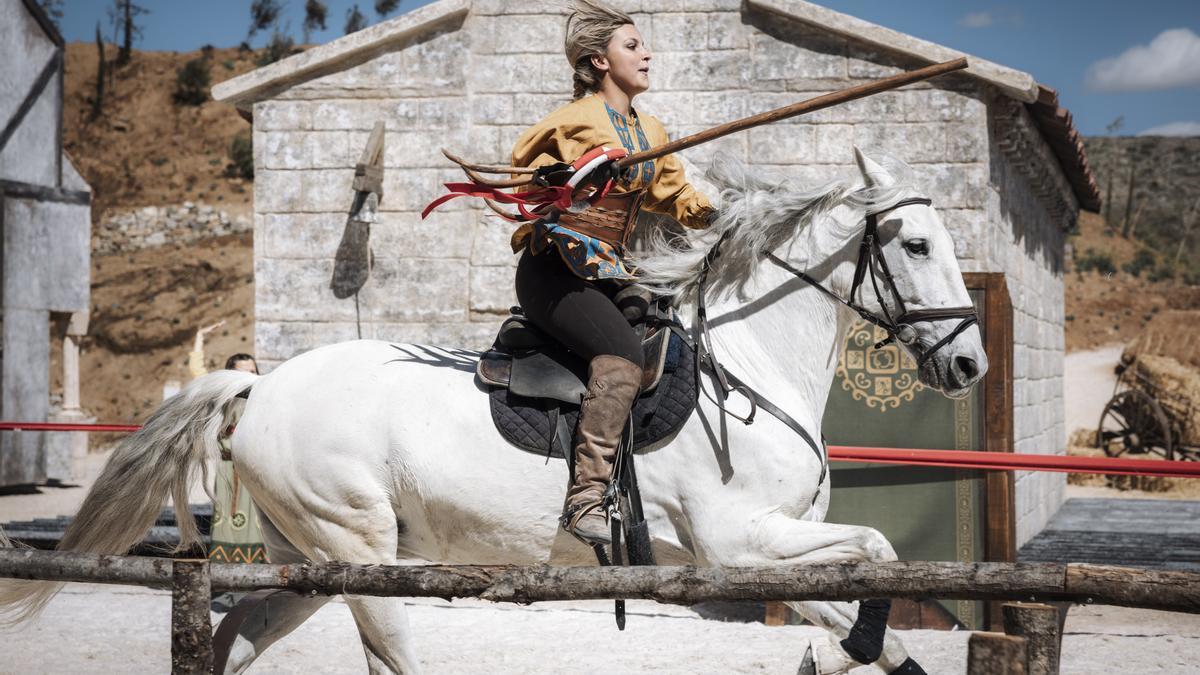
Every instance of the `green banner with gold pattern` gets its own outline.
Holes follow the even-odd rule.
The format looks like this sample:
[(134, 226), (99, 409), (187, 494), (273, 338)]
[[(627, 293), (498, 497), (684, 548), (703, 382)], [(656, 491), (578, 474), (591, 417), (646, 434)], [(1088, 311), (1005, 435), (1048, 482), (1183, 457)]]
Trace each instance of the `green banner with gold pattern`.
[[(915, 360), (893, 344), (875, 350), (874, 345), (886, 337), (882, 330), (858, 320), (843, 345), (824, 420), (824, 432), (830, 445), (972, 450), (984, 448), (983, 398), (978, 386), (967, 398), (952, 400), (918, 382)], [(955, 469), (838, 462), (831, 464), (833, 492), (827, 522), (863, 525), (878, 529), (891, 541), (901, 560), (958, 561), (982, 561), (984, 553), (985, 515), (983, 511), (985, 483), (981, 472)], [(971, 601), (946, 601), (941, 603), (965, 628), (976, 629), (983, 626), (983, 603)], [(972, 291), (972, 298), (978, 308), (983, 294)]]

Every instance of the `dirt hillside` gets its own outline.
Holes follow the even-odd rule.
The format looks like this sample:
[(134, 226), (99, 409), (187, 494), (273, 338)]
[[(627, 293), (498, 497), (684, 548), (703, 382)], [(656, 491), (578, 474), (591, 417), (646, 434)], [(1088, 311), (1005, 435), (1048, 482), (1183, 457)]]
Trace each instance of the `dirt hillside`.
[[(98, 51), (94, 44), (70, 43), (65, 66), (64, 147), (95, 192), (93, 218), (95, 223), (108, 209), (201, 201), (235, 212), (250, 212), (252, 191), (246, 180), (226, 176), (230, 146), (235, 135), (249, 132), (250, 126), (232, 106), (209, 101), (200, 106), (178, 105), (173, 100), (178, 69), (191, 59), (206, 58), (212, 84), (254, 69), (255, 53), (226, 48), (183, 53), (135, 51), (130, 64), (111, 70), (99, 118), (91, 118), (96, 91)], [(115, 59), (116, 49), (110, 45), (106, 52), (109, 62)]]
[[(1086, 350), (1113, 343), (1127, 343), (1139, 334), (1154, 316), (1167, 309), (1200, 309), (1200, 286), (1185, 284), (1182, 278), (1161, 278), (1156, 272), (1161, 261), (1148, 262), (1154, 254), (1149, 248), (1121, 237), (1109, 229), (1101, 216), (1084, 211), (1080, 214), (1078, 234), (1070, 238), (1071, 254), (1065, 279), (1066, 347), (1068, 351)], [(1139, 255), (1145, 266), (1136, 265)]]
[[(134, 208), (203, 202), (237, 215), (251, 213), (252, 181), (227, 175), (230, 145), (236, 134), (249, 134), (250, 126), (232, 107), (210, 101), (198, 106), (177, 105), (173, 100), (177, 70), (191, 59), (206, 58), (213, 84), (255, 68), (256, 53), (227, 48), (183, 53), (135, 51), (130, 64), (111, 73), (100, 118), (91, 119), (97, 76), (98, 54), (95, 44), (74, 43), (67, 46), (63, 143), (78, 169), (94, 190), (93, 222), (100, 222), (106, 215)], [(225, 320), (227, 325), (210, 336), (206, 350), (209, 369), (219, 368), (230, 353), (253, 352), (253, 252), (250, 234), (210, 238), (187, 246), (162, 246), (92, 257), (92, 306), (88, 336), (82, 341), (81, 378), (82, 405), (102, 422), (139, 422), (162, 400), (164, 382), (188, 380), (186, 363), (194, 334), (199, 327)], [(56, 382), (60, 374), (56, 354), (52, 369)], [(109, 46), (106, 58), (115, 59), (116, 49)]]

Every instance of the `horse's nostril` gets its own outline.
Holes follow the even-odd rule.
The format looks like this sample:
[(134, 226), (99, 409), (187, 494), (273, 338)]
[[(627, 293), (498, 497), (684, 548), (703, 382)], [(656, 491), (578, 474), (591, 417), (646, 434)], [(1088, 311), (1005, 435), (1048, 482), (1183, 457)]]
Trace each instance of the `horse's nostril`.
[(978, 365), (974, 359), (966, 356), (955, 356), (955, 364), (966, 380), (972, 380), (978, 375), (979, 371)]

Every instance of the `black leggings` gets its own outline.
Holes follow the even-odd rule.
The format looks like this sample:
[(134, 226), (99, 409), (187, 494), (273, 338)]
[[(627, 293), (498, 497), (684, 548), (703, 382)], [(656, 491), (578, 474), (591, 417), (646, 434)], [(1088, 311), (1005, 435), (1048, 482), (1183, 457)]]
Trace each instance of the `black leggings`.
[(599, 355), (619, 356), (642, 367), (643, 357), (641, 343), (633, 329), (611, 299), (622, 287), (619, 282), (603, 280), (599, 281), (584, 280), (570, 271), (556, 249), (551, 244), (538, 256), (526, 251), (519, 261), (516, 274), (516, 295), (526, 317), (573, 352), (588, 361)]

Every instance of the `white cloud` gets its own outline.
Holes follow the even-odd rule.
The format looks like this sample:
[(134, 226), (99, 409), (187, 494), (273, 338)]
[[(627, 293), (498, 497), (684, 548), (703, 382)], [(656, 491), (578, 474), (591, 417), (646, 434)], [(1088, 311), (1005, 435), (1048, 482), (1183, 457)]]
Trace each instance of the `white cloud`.
[(1138, 136), (1200, 136), (1200, 122), (1192, 121), (1179, 121), (1153, 127), (1140, 132)]
[(1013, 27), (1021, 27), (1023, 23), (1023, 16), (1018, 8), (1004, 5), (1000, 5), (987, 10), (969, 13), (960, 18), (959, 25), (969, 29), (985, 28), (997, 25), (1003, 25)]
[(991, 12), (987, 11), (977, 12), (966, 14), (960, 21), (960, 25), (969, 28), (982, 28), (990, 26), (996, 22)]
[(1089, 67), (1086, 76), (1087, 85), (1093, 90), (1115, 92), (1159, 90), (1200, 85), (1200, 37), (1188, 28), (1176, 28), (1163, 31), (1147, 45), (1139, 45), (1131, 48), (1118, 56), (1101, 60)]

